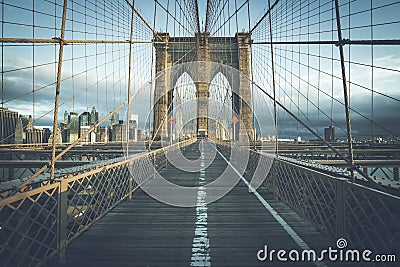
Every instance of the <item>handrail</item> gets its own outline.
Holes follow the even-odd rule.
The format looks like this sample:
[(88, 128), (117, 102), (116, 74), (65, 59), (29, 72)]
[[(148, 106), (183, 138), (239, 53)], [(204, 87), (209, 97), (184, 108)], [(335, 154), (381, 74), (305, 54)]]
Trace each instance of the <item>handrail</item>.
[[(106, 165), (109, 167), (107, 168), (120, 166), (133, 161), (141, 159), (148, 156), (153, 156), (169, 148), (173, 148), (177, 146), (186, 146), (196, 141), (196, 138), (189, 139), (179, 142), (167, 147), (163, 147), (146, 153), (140, 153), (136, 154), (129, 158), (123, 157), (119, 158), (122, 160), (116, 162), (110, 163), (110, 160), (103, 161), (98, 163), (98, 165), (94, 166), (91, 164), (85, 165), (94, 172), (99, 172), (96, 170), (101, 170)], [(19, 187), (22, 181), (23, 183), (25, 179), (18, 179), (18, 183), (14, 184), (12, 180), (3, 184), (4, 185), (10, 185), (9, 189), (0, 186), (0, 195), (6, 195), (2, 197), (4, 198), (8, 196), (5, 192), (14, 190)], [(50, 177), (46, 173), (41, 175), (40, 175), (25, 185), (28, 188), (34, 184), (39, 183), (46, 183), (46, 182), (50, 183), (51, 181)], [(55, 176), (55, 182), (61, 179), (65, 179), (71, 176), (72, 172), (66, 175)], [(80, 173), (83, 170), (76, 171)], [(16, 192), (16, 194), (21, 193), (21, 192)], [(26, 192), (26, 190), (22, 191), (22, 192)], [(84, 167), (84, 165), (80, 167)]]

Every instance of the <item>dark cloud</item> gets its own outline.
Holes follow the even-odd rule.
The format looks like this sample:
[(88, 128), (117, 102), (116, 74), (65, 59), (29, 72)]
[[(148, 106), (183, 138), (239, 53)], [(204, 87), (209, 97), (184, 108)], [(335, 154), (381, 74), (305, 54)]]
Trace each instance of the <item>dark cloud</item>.
[[(56, 81), (54, 65), (50, 65), (42, 67), (35, 67), (34, 74), (32, 68), (23, 68), (31, 66), (32, 64), (20, 58), (9, 58), (4, 68), (6, 72), (3, 79), (4, 85), (4, 91), (3, 98), (5, 102), (5, 107), (25, 115), (32, 115), (34, 100), (36, 125), (52, 126), (53, 114), (55, 95)], [(122, 84), (110, 82), (106, 83), (106, 79), (97, 83), (92, 73), (88, 73), (88, 78), (85, 73), (76, 76), (72, 79), (72, 72), (70, 72), (67, 65), (64, 70), (61, 85), (60, 101), (59, 110), (60, 121), (62, 121), (64, 111), (73, 111), (80, 113), (95, 106), (100, 110), (100, 116), (104, 116), (122, 101), (120, 95), (126, 96), (126, 85)], [(31, 89), (35, 87), (35, 92)]]
[[(370, 139), (372, 135), (377, 136), (400, 136), (400, 129), (399, 124), (400, 104), (396, 101), (386, 99), (382, 97), (378, 97), (374, 99), (374, 115), (373, 119), (374, 123), (371, 122), (372, 118), (371, 96), (363, 96), (352, 100), (352, 110), (350, 115), (353, 137), (357, 139)], [(287, 114), (286, 115), (282, 109), (279, 113), (279, 129), (283, 137), (292, 138), (299, 134), (313, 138), (309, 132), (301, 125), (296, 122)], [(328, 108), (327, 116), (314, 110), (310, 111), (308, 115), (300, 113), (300, 118), (323, 136), (325, 127), (327, 127), (331, 124), (330, 113), (331, 106), (329, 103)], [(333, 105), (332, 115), (333, 124), (336, 128), (336, 137), (342, 139), (347, 139), (347, 131), (345, 112), (344, 106), (339, 104)], [(294, 110), (296, 116), (298, 111)]]

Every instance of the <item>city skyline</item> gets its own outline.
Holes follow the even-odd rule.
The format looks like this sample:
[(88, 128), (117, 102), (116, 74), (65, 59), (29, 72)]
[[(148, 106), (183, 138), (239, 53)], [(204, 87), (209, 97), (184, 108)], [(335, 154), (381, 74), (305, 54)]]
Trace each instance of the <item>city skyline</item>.
[[(49, 143), (53, 137), (53, 130), (51, 126), (35, 126), (32, 120), (32, 115), (20, 114), (16, 111), (0, 108), (1, 125), (0, 136), (0, 144), (24, 144)], [(98, 112), (93, 105), (90, 113), (86, 111), (80, 114), (70, 111), (71, 112), (64, 111), (64, 115), (62, 119), (58, 124), (57, 143), (71, 143), (85, 134), (95, 125), (99, 122)], [(81, 141), (88, 143), (102, 142), (123, 141), (127, 125), (124, 125), (123, 121), (119, 119), (119, 114), (115, 112), (108, 121), (98, 127)], [(134, 140), (143, 139), (143, 129), (138, 129), (138, 125), (139, 115), (131, 115), (129, 122), (129, 136), (130, 140)]]

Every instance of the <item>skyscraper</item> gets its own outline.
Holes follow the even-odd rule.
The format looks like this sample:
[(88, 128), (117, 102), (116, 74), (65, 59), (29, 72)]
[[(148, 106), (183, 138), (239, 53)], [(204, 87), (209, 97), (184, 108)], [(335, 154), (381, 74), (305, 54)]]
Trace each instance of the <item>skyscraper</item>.
[(18, 144), (22, 144), (27, 142), (27, 137), (26, 135), (28, 131), (30, 132), (34, 130), (33, 126), (32, 117), (31, 115), (27, 116), (28, 115), (20, 115), (17, 122), (15, 130), (15, 143)]
[(11, 144), (9, 143), (14, 143), (15, 138), (14, 137), (16, 126), (18, 119), (18, 113), (14, 111), (10, 111), (10, 110), (4, 108), (0, 108), (0, 138), (0, 143)]
[[(57, 130), (56, 143), (60, 144), (61, 142), (62, 144), (62, 138), (60, 129)], [(53, 134), (55, 133), (52, 132), (49, 137), (48, 142), (49, 145), (52, 144), (54, 136)]]
[(128, 126), (123, 124), (123, 121), (121, 120), (120, 119), (119, 123), (112, 126), (112, 136), (111, 140), (120, 142), (121, 141), (125, 141), (126, 139), (127, 128)]
[(108, 128), (100, 127), (98, 130), (97, 134), (96, 135), (96, 142), (108, 142), (109, 140), (108, 133), (108, 131), (109, 133)]
[[(91, 115), (89, 112), (85, 111), (79, 117), (79, 138), (83, 136), (85, 134), (90, 130)], [(90, 136), (91, 135), (87, 136), (81, 141), (85, 142), (89, 142), (90, 140)]]
[(67, 124), (69, 123), (69, 115), (67, 111), (65, 111), (64, 114), (64, 123)]
[(30, 130), (27, 130), (26, 133), (26, 141), (24, 141), (28, 144), (37, 144), (46, 143), (43, 141), (44, 131), (45, 130), (39, 129), (34, 129)]
[(334, 142), (335, 140), (335, 133), (334, 128), (335, 130), (334, 126), (330, 126), (326, 128), (325, 129), (325, 141), (330, 142)]
[(137, 137), (138, 119), (138, 115), (135, 115), (131, 114), (131, 119), (129, 121), (129, 140), (136, 141), (137, 141), (138, 138)]
[(91, 115), (90, 113), (86, 111), (87, 112), (83, 112), (79, 117), (79, 124), (80, 128), (82, 126), (90, 126), (91, 119)]
[[(80, 126), (79, 131), (79, 137), (81, 137), (87, 133), (88, 133), (91, 127), (89, 126)], [(91, 142), (91, 134), (89, 134), (84, 138), (83, 137), (82, 142)]]
[(52, 132), (51, 132), (49, 128), (45, 128), (44, 130), (43, 128), (43, 143), (48, 143), (48, 141), (50, 137)]
[(110, 118), (110, 124), (111, 126), (116, 125), (120, 124), (119, 123), (119, 115), (118, 113), (114, 113)]
[(92, 110), (90, 114), (90, 125), (96, 125), (94, 124), (98, 123), (99, 119), (99, 116), (97, 111), (96, 110), (94, 106), (93, 106)]
[(74, 142), (77, 138), (78, 140), (79, 127), (78, 114), (74, 112), (70, 112), (70, 113), (67, 126), (68, 130), (67, 137), (67, 142), (70, 143)]

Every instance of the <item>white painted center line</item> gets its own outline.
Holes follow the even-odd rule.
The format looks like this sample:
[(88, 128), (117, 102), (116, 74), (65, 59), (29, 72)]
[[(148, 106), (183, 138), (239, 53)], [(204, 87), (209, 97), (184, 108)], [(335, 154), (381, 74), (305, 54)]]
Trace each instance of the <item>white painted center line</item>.
[(204, 152), (203, 141), (201, 141), (201, 167), (200, 172), (198, 193), (197, 198), (196, 209), (196, 213), (195, 232), (193, 240), (191, 260), (191, 266), (211, 266), (209, 250), (209, 243), (207, 223), (208, 218), (206, 201), (205, 180), (204, 159)]

